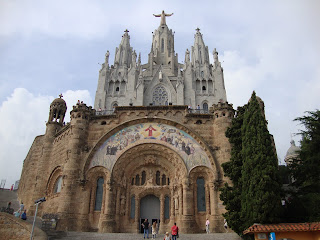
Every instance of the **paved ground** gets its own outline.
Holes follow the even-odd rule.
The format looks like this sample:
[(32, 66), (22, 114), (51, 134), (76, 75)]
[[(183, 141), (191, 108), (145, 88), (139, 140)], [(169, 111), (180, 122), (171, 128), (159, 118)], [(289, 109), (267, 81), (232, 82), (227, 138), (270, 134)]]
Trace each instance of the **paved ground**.
[[(143, 240), (143, 234), (121, 233), (107, 233), (101, 234), (103, 233), (85, 232), (54, 232), (49, 235), (48, 239), (51, 240), (59, 239), (62, 240), (72, 240), (70, 239), (79, 240), (112, 240), (116, 239), (135, 240)], [(237, 235), (232, 233), (216, 233), (212, 234), (180, 234), (179, 240), (200, 240), (198, 239), (205, 240), (238, 240), (242, 239)], [(4, 189), (0, 189), (0, 207), (7, 206), (8, 201), (11, 201), (11, 206), (16, 211), (19, 207), (19, 203), (17, 199), (17, 192)], [(41, 227), (41, 219), (37, 217), (36, 222), (36, 226)], [(31, 225), (33, 222), (33, 216), (28, 216), (27, 220)], [(156, 237), (156, 239), (161, 240), (163, 239), (164, 235), (162, 234)], [(149, 239), (152, 239), (150, 234)]]
[[(143, 240), (143, 234), (120, 233), (104, 233), (106, 234), (98, 233), (92, 233), (84, 232), (86, 233), (74, 232), (65, 232), (67, 233), (63, 233), (63, 236), (51, 237), (48, 239), (52, 240), (56, 239), (67, 240), (75, 239), (80, 240), (112, 240), (116, 239), (135, 240)], [(180, 236), (177, 240), (200, 240), (198, 239), (205, 240), (238, 240), (242, 239), (237, 235), (232, 233), (216, 233), (214, 234), (180, 234)], [(161, 235), (156, 237), (156, 239), (161, 240), (165, 237), (162, 233)], [(150, 235), (149, 237), (150, 240), (152, 239)]]

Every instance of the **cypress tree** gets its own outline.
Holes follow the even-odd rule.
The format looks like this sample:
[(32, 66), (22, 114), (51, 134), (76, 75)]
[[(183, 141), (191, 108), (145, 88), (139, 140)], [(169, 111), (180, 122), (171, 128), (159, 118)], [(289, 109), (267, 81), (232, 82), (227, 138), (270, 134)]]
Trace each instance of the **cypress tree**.
[(230, 227), (241, 236), (244, 230), (255, 223), (274, 223), (278, 221), (281, 214), (281, 187), (279, 175), (277, 158), (271, 135), (269, 134), (263, 110), (260, 106), (254, 91), (248, 104), (242, 107), (238, 107), (236, 115), (232, 122), (231, 127), (226, 131), (226, 135), (232, 145), (231, 158), (229, 162), (222, 164), (225, 176), (229, 177), (232, 182), (232, 186), (226, 183), (224, 187), (220, 189), (221, 191), (220, 198), (225, 206), (227, 211), (224, 215)]
[(240, 215), (245, 229), (255, 223), (273, 223), (278, 222), (281, 214), (281, 187), (279, 179), (278, 165), (277, 158), (273, 144), (271, 135), (268, 133), (267, 124), (263, 112), (259, 104), (254, 91), (244, 116), (243, 124), (241, 129), (242, 135), (242, 149), (241, 153), (243, 160), (241, 183), (242, 184), (241, 203), (241, 211)]

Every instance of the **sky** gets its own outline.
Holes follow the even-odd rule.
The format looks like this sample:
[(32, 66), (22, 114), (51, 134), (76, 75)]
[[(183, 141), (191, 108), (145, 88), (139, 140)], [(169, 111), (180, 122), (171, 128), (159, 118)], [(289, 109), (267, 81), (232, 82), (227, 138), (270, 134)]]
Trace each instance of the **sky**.
[(228, 102), (233, 104), (234, 109), (247, 103), (253, 91), (264, 101), (269, 131), (274, 136), (279, 162), (283, 163), (292, 138), (299, 144), (300, 137), (295, 135), (302, 126), (292, 120), (308, 111), (319, 109), (320, 76), (320, 35), (319, 24), (320, 0), (273, 0), (267, 1), (245, 0), (203, 0), (193, 1), (185, 0), (137, 1), (59, 0), (52, 1), (42, 0), (0, 0), (0, 180), (5, 179), (7, 189), (20, 177), (23, 163), (35, 137), (44, 134), (49, 112), (50, 103), (62, 93), (68, 105), (66, 121), (69, 121), (69, 113), (78, 99), (82, 100), (88, 105), (93, 105), (98, 78), (98, 73), (106, 51), (110, 50), (110, 63), (113, 63), (115, 49), (120, 43), (124, 29), (129, 29), (130, 44), (137, 53), (141, 51), (142, 63), (147, 63), (147, 56), (151, 48), (152, 32), (160, 25), (160, 19), (152, 16), (164, 10), (175, 15), (167, 18), (167, 24), (175, 33), (175, 50), (179, 57), (179, 63), (183, 62), (186, 49), (190, 49), (194, 42), (195, 29), (199, 27), (210, 52), (211, 64), (213, 59), (212, 52), (216, 47), (223, 69)]

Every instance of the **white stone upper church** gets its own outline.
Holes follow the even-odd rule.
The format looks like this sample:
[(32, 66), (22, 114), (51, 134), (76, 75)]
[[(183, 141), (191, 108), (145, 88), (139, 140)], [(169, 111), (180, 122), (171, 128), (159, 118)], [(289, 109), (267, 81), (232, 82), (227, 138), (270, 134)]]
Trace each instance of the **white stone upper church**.
[(191, 52), (187, 49), (185, 53), (185, 58), (184, 63), (178, 63), (178, 54), (175, 53), (174, 42), (174, 33), (166, 24), (166, 17), (171, 15), (162, 12), (161, 16), (161, 21), (160, 25), (153, 33), (151, 50), (148, 56), (148, 62), (144, 64), (141, 63), (141, 54), (137, 57), (137, 53), (130, 45), (130, 37), (127, 30), (125, 31), (120, 44), (115, 51), (115, 55), (114, 64), (110, 66), (109, 61), (109, 50), (106, 54), (105, 60), (99, 73), (99, 77), (94, 106), (95, 109), (106, 110), (111, 110), (116, 106), (123, 106), (176, 105), (187, 105), (194, 109), (199, 108), (207, 111), (208, 107), (219, 102), (225, 102), (227, 101), (224, 83), (223, 70), (218, 59), (218, 52), (214, 49), (213, 53), (214, 63), (210, 64), (208, 47), (204, 43), (202, 35), (199, 28), (196, 29), (194, 44), (191, 48)]

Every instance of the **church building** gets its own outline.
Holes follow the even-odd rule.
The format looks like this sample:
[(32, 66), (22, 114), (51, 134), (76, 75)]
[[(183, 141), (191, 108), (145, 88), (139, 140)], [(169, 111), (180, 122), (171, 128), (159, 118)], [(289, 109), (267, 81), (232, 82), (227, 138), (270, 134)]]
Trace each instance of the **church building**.
[(166, 25), (166, 18), (173, 14), (162, 13), (154, 16), (160, 18), (160, 26), (153, 32), (151, 47), (147, 63), (141, 63), (141, 56), (131, 47), (129, 31), (125, 30), (119, 46), (115, 49), (113, 66), (109, 64), (109, 50), (105, 55), (105, 61), (100, 68), (94, 108), (81, 102), (72, 107), (70, 114), (70, 123), (64, 124), (64, 119), (67, 107), (62, 95), (51, 103), (45, 134), (36, 137), (24, 161), (18, 194), (19, 200), (24, 202), (29, 215), (35, 214), (34, 200), (46, 196), (46, 201), (39, 206), (38, 216), (57, 216), (57, 230), (71, 231), (127, 232), (136, 233), (141, 231), (141, 224), (146, 218), (150, 223), (157, 221), (160, 233), (167, 232), (175, 222), (182, 233), (204, 232), (206, 219), (210, 219), (210, 232), (224, 232), (224, 219), (222, 214), (226, 211), (219, 198), (219, 189), (228, 180), (224, 175), (221, 164), (230, 160), (231, 145), (225, 135), (234, 115), (234, 109), (227, 101), (223, 72), (216, 49), (212, 52), (214, 61), (210, 64), (208, 48), (205, 44), (200, 29), (196, 29), (193, 46), (186, 50), (183, 63), (179, 63), (174, 43), (174, 32)]

